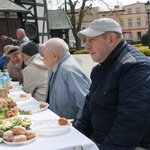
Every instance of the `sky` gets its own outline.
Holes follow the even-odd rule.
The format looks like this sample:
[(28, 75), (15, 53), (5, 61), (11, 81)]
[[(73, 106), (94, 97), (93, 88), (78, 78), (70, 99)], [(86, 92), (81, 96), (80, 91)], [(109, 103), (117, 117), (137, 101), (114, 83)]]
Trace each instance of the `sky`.
[[(117, 5), (117, 4), (122, 6), (132, 4), (137, 2), (138, 1), (144, 3), (148, 2), (146, 1), (148, 0), (103, 0), (105, 2), (109, 5)], [(105, 3), (101, 2), (101, 0), (94, 0), (95, 4), (95, 5), (99, 5), (99, 4), (103, 5)]]
[[(145, 3), (148, 1), (146, 0), (103, 0), (105, 2), (109, 5), (117, 5), (117, 4), (122, 6), (132, 4), (137, 2), (137, 1)], [(56, 1), (54, 0), (46, 0), (50, 2), (51, 2), (52, 5), (51, 6), (49, 2), (49, 6), (48, 4), (49, 8), (50, 9), (57, 9), (58, 7), (58, 5), (56, 5)], [(101, 0), (92, 0), (94, 1), (94, 5), (92, 6), (97, 5), (95, 6), (105, 7), (106, 5), (105, 4), (101, 2)], [(59, 0), (59, 4), (60, 2), (59, 6), (60, 6), (62, 2), (64, 5), (64, 2), (66, 0)], [(79, 0), (79, 7), (80, 5), (82, 0)], [(76, 0), (72, 0), (74, 1)]]

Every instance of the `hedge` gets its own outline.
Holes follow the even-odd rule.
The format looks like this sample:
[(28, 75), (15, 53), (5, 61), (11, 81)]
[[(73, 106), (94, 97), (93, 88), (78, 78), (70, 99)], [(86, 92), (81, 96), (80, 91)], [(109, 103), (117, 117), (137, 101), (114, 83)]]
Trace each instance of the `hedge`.
[[(131, 45), (141, 52), (147, 56), (150, 56), (150, 48), (149, 50), (148, 46), (144, 46), (141, 44), (133, 44), (135, 45)], [(80, 50), (77, 50), (72, 53), (74, 54), (89, 54), (89, 51), (84, 49)]]

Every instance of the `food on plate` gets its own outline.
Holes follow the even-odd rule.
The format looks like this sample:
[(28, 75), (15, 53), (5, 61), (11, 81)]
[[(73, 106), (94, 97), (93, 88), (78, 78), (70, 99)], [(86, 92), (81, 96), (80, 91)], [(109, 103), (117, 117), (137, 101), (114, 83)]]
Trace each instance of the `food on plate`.
[(19, 98), (20, 96), (20, 98), (24, 98), (28, 96), (25, 94), (20, 94)]
[(7, 118), (9, 118), (17, 115), (19, 111), (18, 107), (17, 109), (17, 104), (12, 100), (14, 99), (9, 98), (5, 98), (1, 97), (0, 100), (0, 119)]
[(20, 116), (21, 115), (30, 115), (31, 113), (31, 111), (29, 110), (25, 110), (19, 109)]
[(14, 133), (10, 130), (9, 130), (3, 133), (3, 139), (8, 142), (11, 142), (14, 135)]
[(13, 135), (12, 142), (20, 142), (27, 141), (27, 137), (24, 135), (15, 135), (14, 137)]
[(17, 135), (25, 135), (26, 131), (26, 129), (24, 127), (20, 126), (16, 126), (12, 128), (13, 133)]
[(27, 138), (27, 140), (34, 139), (32, 138), (36, 137), (36, 133), (32, 130), (28, 130), (28, 132), (27, 130), (25, 134)]
[(32, 124), (32, 119), (27, 117), (19, 117), (21, 116), (13, 118), (7, 119), (0, 119), (0, 137), (2, 137), (2, 136), (5, 131), (12, 130), (13, 127), (16, 126), (22, 126), (26, 128), (26, 130), (29, 130), (30, 128), (31, 122)]
[(58, 124), (61, 125), (67, 125), (68, 123), (67, 119), (62, 117), (63, 118), (59, 118), (58, 120)]
[(9, 90), (13, 88), (12, 85), (9, 85), (5, 88), (8, 90)]
[(32, 130), (27, 130), (22, 126), (14, 126), (12, 129), (4, 132), (2, 137), (4, 138), (2, 139), (8, 142), (21, 142), (25, 141), (30, 140), (36, 137), (36, 133)]
[(45, 103), (41, 103), (39, 106), (39, 108), (44, 108), (48, 105)]
[(10, 118), (14, 116), (15, 116), (14, 112), (10, 110), (10, 112), (8, 109), (7, 113), (6, 118)]

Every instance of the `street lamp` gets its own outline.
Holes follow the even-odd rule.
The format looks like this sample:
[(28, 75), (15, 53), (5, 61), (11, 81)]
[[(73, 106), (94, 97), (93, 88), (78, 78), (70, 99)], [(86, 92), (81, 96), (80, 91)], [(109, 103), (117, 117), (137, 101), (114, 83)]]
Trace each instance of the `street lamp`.
[(146, 12), (148, 16), (148, 44), (150, 50), (150, 17), (149, 19), (150, 11), (150, 0), (148, 0), (147, 3), (145, 3)]

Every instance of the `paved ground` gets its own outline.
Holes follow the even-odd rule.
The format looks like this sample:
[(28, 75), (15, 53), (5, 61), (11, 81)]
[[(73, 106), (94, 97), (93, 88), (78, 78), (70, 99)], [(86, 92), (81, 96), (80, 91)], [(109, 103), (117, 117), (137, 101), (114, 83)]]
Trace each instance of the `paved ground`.
[(96, 65), (98, 64), (94, 62), (93, 61), (90, 55), (91, 54), (80, 54), (74, 55), (76, 54), (73, 55), (74, 57), (81, 66), (83, 70), (84, 73), (89, 77), (90, 77), (90, 75), (92, 68)]

